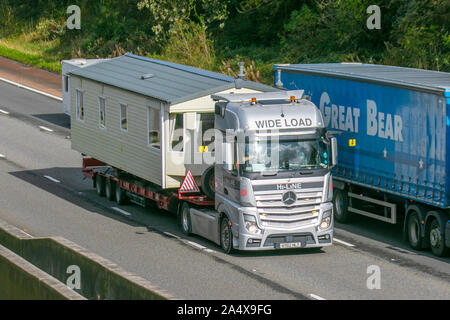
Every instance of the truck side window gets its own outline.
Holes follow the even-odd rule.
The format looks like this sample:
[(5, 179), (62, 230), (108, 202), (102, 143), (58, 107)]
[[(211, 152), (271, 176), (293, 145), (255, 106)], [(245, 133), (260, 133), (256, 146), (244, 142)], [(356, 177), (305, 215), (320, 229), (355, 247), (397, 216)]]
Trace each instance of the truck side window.
[(180, 113), (181, 114), (170, 114), (170, 150), (172, 151), (176, 151), (181, 152), (184, 150), (183, 141), (184, 116), (184, 115)]
[(147, 111), (148, 120), (147, 118), (148, 130), (148, 145), (154, 148), (160, 149), (160, 122), (161, 124), (160, 110), (155, 109), (151, 107), (148, 107), (148, 113)]

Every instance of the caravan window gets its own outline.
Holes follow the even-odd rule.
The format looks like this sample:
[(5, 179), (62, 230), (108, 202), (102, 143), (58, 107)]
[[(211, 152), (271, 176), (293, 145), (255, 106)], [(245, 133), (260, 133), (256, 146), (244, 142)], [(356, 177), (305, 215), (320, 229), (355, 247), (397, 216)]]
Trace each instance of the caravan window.
[(106, 105), (105, 98), (103, 97), (99, 97), (99, 124), (100, 128), (105, 128), (106, 126)]
[(120, 104), (120, 127), (122, 131), (128, 131), (128, 109), (126, 104)]
[(171, 151), (175, 151), (182, 152), (184, 149), (184, 144), (183, 140), (184, 132), (183, 133), (184, 127), (184, 115), (180, 113), (181, 114), (171, 114), (170, 117), (170, 149)]
[(64, 88), (65, 92), (68, 92), (69, 90), (69, 86), (68, 81), (69, 83), (69, 77), (66, 75), (64, 75)]
[(151, 107), (148, 107), (147, 115), (148, 119), (147, 118), (148, 130), (148, 145), (155, 148), (160, 149), (160, 127), (161, 121), (160, 110), (155, 109)]
[(79, 89), (77, 89), (76, 92), (76, 116), (77, 120), (83, 121), (85, 120), (85, 116), (84, 103), (83, 96), (84, 92)]
[(200, 152), (214, 152), (214, 135), (211, 135), (210, 129), (214, 129), (214, 125), (215, 115), (212, 113), (202, 113), (197, 115), (197, 120), (199, 124), (199, 128), (197, 140), (197, 143), (199, 147), (199, 151), (204, 150)]

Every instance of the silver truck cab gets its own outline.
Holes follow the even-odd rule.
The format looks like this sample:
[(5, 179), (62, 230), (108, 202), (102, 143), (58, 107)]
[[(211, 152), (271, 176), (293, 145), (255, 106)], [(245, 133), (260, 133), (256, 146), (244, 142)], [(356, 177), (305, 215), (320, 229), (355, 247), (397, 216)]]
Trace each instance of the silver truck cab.
[[(230, 252), (234, 249), (245, 250), (261, 250), (291, 248), (321, 247), (331, 245), (333, 237), (332, 184), (331, 169), (336, 164), (337, 152), (336, 138), (328, 136), (320, 110), (311, 102), (303, 98), (303, 90), (264, 93), (212, 95), (216, 102), (215, 113), (215, 129), (217, 133), (215, 137), (215, 210), (206, 213), (191, 208), (191, 217), (200, 224), (192, 223), (193, 233), (201, 234), (221, 245), (225, 252)], [(199, 225), (204, 221), (203, 228)]]

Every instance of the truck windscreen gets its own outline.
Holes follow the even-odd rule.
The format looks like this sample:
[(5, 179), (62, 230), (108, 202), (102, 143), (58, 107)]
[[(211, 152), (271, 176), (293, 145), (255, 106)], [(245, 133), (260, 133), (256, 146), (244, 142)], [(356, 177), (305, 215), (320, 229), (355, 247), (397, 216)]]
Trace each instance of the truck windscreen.
[(321, 169), (329, 167), (329, 157), (328, 146), (323, 139), (302, 139), (298, 136), (286, 137), (280, 136), (278, 137), (266, 137), (262, 139), (246, 139), (245, 148), (245, 152), (243, 170), (248, 173), (262, 173), (267, 172), (290, 171)]

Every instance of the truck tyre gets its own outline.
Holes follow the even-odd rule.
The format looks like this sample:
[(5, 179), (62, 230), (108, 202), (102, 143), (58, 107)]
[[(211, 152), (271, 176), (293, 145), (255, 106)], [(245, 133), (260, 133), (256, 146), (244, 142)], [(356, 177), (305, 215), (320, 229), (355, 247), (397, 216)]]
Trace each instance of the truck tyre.
[(209, 198), (213, 200), (215, 199), (215, 187), (214, 170), (214, 166), (212, 166), (207, 169), (206, 169), (202, 175), (201, 180), (201, 188), (202, 190), (208, 197)]
[(429, 241), (432, 253), (436, 256), (441, 257), (447, 255), (449, 251), (445, 244), (445, 225), (443, 225), (439, 219), (434, 218), (430, 225), (428, 236)]
[(189, 235), (188, 236), (192, 234), (192, 227), (190, 213), (190, 208), (188, 204), (187, 203), (183, 203), (180, 210), (180, 220), (182, 231), (185, 235)]
[(99, 196), (105, 196), (105, 181), (104, 177), (99, 174), (98, 173), (95, 177), (96, 181), (96, 191)]
[(124, 190), (119, 186), (121, 185), (117, 185), (115, 189), (115, 198), (116, 202), (118, 205), (122, 205), (126, 203), (126, 195), (125, 190)]
[(421, 232), (421, 222), (419, 214), (417, 210), (421, 210), (418, 207), (411, 210), (413, 211), (408, 216), (406, 228), (408, 240), (411, 247), (416, 250), (420, 250), (423, 248)]
[(333, 194), (334, 217), (339, 223), (345, 223), (349, 222), (351, 218), (351, 214), (348, 210), (348, 201), (347, 192), (344, 190), (336, 189), (333, 190)]
[(220, 240), (221, 246), (224, 252), (228, 254), (232, 253), (233, 251), (233, 238), (232, 227), (231, 227), (229, 219), (225, 216), (222, 220), (220, 226)]
[(107, 199), (111, 201), (114, 201), (115, 195), (115, 181), (114, 181), (111, 179), (107, 178), (106, 180), (105, 187), (105, 194)]

